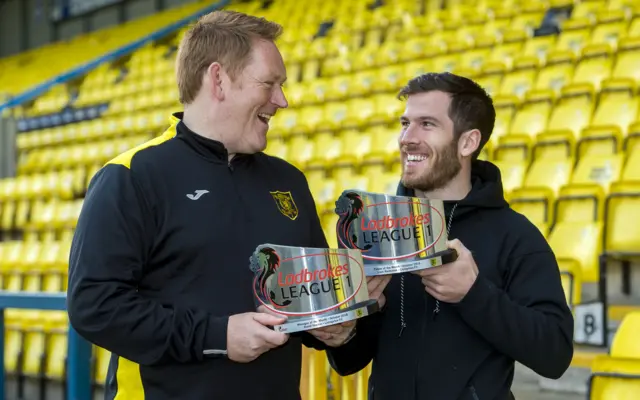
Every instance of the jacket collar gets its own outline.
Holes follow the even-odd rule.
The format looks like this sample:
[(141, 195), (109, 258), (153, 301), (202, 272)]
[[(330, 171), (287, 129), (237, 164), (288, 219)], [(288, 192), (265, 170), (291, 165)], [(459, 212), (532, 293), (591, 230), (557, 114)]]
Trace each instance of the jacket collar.
[[(194, 132), (183, 122), (183, 112), (177, 112), (172, 114), (171, 121), (176, 127), (176, 138), (183, 140), (194, 151), (204, 158), (210, 161), (221, 164), (230, 164), (228, 157), (228, 151), (222, 142), (205, 137)], [(233, 158), (233, 162), (244, 158), (248, 155), (238, 154)]]

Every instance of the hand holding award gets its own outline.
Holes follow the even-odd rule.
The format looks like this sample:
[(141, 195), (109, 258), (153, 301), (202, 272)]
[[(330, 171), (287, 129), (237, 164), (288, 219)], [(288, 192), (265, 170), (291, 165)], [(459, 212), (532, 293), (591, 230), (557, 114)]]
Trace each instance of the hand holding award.
[(448, 247), (454, 249), (459, 256), (456, 260), (449, 264), (413, 272), (420, 276), (427, 292), (438, 300), (449, 303), (458, 303), (464, 298), (475, 282), (478, 275), (478, 268), (473, 258), (471, 252), (458, 240), (457, 239), (447, 242)]

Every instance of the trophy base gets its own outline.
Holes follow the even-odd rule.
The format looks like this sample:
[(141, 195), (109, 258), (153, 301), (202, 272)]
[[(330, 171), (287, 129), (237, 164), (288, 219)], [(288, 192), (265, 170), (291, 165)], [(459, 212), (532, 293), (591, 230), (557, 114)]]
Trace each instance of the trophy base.
[(439, 266), (453, 262), (457, 259), (457, 254), (455, 250), (451, 249), (448, 249), (434, 254), (425, 259), (416, 259), (404, 262), (397, 261), (392, 264), (375, 264), (365, 262), (364, 270), (366, 276), (375, 276), (397, 274), (416, 271)]
[(310, 317), (298, 318), (293, 319), (284, 324), (274, 326), (274, 330), (278, 332), (289, 333), (293, 333), (302, 331), (306, 331), (355, 320), (377, 312), (379, 308), (378, 301), (374, 299), (356, 304), (349, 308), (342, 310)]

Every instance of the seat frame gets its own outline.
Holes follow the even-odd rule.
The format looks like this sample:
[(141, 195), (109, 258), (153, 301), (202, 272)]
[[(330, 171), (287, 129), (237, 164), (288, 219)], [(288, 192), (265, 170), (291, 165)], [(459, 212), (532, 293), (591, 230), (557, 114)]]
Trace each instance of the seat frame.
[(587, 394), (586, 399), (592, 399), (593, 382), (596, 377), (605, 377), (618, 378), (630, 380), (640, 380), (640, 374), (632, 374), (609, 372), (600, 372), (596, 371), (591, 373), (588, 380), (587, 390)]

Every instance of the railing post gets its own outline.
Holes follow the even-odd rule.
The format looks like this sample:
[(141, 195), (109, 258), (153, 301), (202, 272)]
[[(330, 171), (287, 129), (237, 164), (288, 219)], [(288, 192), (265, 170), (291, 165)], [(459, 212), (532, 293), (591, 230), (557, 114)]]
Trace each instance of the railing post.
[(86, 400), (91, 399), (91, 355), (92, 349), (91, 344), (86, 341), (69, 325), (68, 330), (68, 368), (67, 387), (68, 400)]
[[(82, 338), (70, 325), (68, 329), (67, 368), (67, 400), (91, 400), (91, 356), (92, 348), (91, 344)], [(5, 315), (4, 310), (8, 308), (15, 309), (26, 309), (66, 311), (66, 293), (43, 293), (9, 292), (0, 290), (0, 359), (4, 364), (4, 351)], [(0, 374), (0, 400), (4, 400), (6, 396), (5, 391), (5, 374), (4, 368)]]

